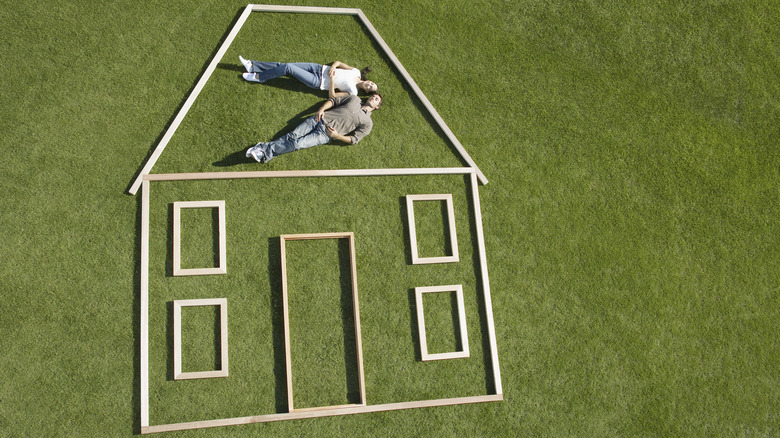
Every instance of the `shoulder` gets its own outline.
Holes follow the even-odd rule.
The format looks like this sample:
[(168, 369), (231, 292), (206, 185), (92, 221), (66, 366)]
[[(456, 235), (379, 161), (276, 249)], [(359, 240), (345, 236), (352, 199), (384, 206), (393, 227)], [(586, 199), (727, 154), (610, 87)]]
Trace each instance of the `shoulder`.
[(332, 103), (334, 107), (342, 105), (348, 102), (348, 97), (351, 97), (349, 96), (346, 97), (342, 96), (339, 96), (330, 98), (329, 99)]

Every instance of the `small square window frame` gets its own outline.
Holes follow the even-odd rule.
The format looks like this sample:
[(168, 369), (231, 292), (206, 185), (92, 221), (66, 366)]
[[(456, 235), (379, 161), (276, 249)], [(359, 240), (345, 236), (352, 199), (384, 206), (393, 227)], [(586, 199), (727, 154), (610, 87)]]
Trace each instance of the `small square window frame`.
[[(173, 203), (173, 276), (215, 275), (222, 274), (226, 274), (226, 229), (225, 200), (217, 201), (179, 201)], [(190, 208), (216, 208), (218, 209), (219, 249), (219, 266), (211, 268), (181, 268), (181, 209)]]
[[(182, 380), (208, 378), (224, 377), (228, 377), (228, 340), (227, 317), (227, 298), (215, 298), (211, 299), (202, 299), (174, 300), (173, 305), (173, 325), (174, 329), (173, 333), (174, 343), (174, 380)], [(181, 326), (181, 313), (182, 307), (195, 307), (198, 306), (218, 306), (220, 309), (220, 369), (208, 371), (182, 372), (182, 349)]]
[[(428, 361), (461, 358), (466, 358), (470, 356), (467, 331), (462, 285), (448, 285), (444, 286), (415, 287), (415, 296), (418, 326), (418, 330), (421, 354), (422, 361)], [(458, 351), (432, 354), (428, 352), (423, 307), (423, 302), (422, 295), (425, 293), (448, 292), (452, 292), (456, 292), (457, 310), (458, 311), (461, 346), (462, 350)]]
[[(416, 195), (406, 195), (408, 224), (411, 248), (412, 264), (425, 264), (448, 263), (459, 262), (459, 256), (452, 194), (414, 194)], [(445, 201), (448, 215), (448, 220), (450, 239), (450, 250), (452, 255), (448, 256), (424, 257), (420, 257), (418, 253), (417, 240), (417, 236), (413, 205), (415, 201)]]

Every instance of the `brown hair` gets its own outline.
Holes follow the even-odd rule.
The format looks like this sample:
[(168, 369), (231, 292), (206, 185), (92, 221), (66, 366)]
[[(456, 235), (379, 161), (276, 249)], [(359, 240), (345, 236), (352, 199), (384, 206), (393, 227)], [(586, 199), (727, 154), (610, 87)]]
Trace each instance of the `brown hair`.
[(372, 68), (369, 66), (366, 67), (360, 71), (360, 77), (363, 81), (367, 80), (367, 74), (371, 72), (372, 72)]
[(377, 110), (381, 108), (384, 101), (383, 95), (378, 92), (374, 92), (376, 93), (372, 93), (369, 97), (376, 95), (380, 97), (380, 103), (375, 110)]

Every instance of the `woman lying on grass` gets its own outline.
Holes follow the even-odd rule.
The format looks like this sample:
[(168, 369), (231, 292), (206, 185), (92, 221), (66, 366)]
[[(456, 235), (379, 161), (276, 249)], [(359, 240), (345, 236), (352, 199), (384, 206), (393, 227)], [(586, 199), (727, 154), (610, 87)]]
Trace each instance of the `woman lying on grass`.
[[(350, 95), (357, 95), (360, 90), (368, 94), (376, 92), (378, 88), (375, 83), (365, 79), (365, 75), (372, 70), (368, 66), (361, 71), (336, 60), (331, 66), (312, 63), (288, 63), (253, 61), (247, 60), (239, 55), (239, 59), (247, 71), (243, 76), (247, 81), (263, 83), (271, 79), (283, 76), (292, 76), (308, 87), (321, 90), (329, 90), (329, 98)], [(335, 92), (337, 88), (341, 92)]]

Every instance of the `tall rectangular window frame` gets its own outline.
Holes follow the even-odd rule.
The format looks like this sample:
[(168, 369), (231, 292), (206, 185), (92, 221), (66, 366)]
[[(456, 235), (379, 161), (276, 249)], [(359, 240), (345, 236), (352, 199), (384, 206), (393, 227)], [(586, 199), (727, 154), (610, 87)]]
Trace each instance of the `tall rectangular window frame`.
[[(218, 201), (179, 201), (173, 203), (173, 276), (205, 275), (226, 274), (226, 225), (225, 202), (223, 199)], [(181, 210), (186, 208), (218, 208), (218, 214), (219, 263), (217, 267), (207, 268), (181, 268)]]
[[(280, 236), (280, 250), (282, 285), (284, 333), (288, 413), (329, 409), (335, 409), (362, 406), (366, 406), (366, 398), (361, 336), (357, 279), (354, 233), (350, 232), (337, 233), (289, 234)], [(355, 325), (356, 353), (357, 357), (360, 403), (335, 406), (328, 406), (299, 409), (294, 408), (293, 399), (291, 353), (289, 322), (286, 252), (286, 242), (298, 240), (333, 239), (343, 239), (348, 239), (350, 256), (350, 270), (353, 307), (353, 314)]]

